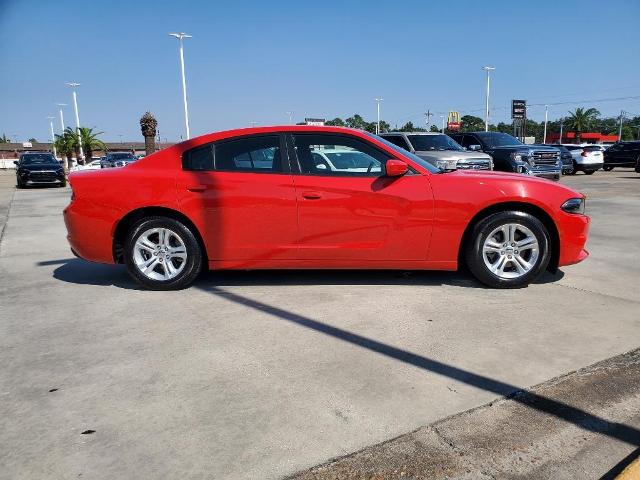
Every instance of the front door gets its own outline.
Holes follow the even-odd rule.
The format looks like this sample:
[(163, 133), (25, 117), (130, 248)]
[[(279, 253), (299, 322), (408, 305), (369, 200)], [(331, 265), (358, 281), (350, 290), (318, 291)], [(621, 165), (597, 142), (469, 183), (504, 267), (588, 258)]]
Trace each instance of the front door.
[(384, 164), (392, 155), (365, 141), (350, 135), (323, 133), (295, 133), (290, 138), (290, 149), (297, 172), (294, 177), (298, 208), (299, 240), (300, 258), (304, 260), (336, 260), (336, 266), (350, 266), (349, 262), (368, 261), (426, 260), (433, 217), (433, 196), (426, 176), (411, 172), (401, 177), (384, 177)]
[(289, 171), (284, 144), (284, 136), (276, 133), (262, 136), (241, 137), (207, 144), (185, 152), (183, 160), (183, 172), (179, 177), (177, 186), (183, 210), (203, 226), (205, 243), (210, 261), (225, 262), (226, 267), (249, 268), (260, 266), (279, 259), (295, 259), (297, 254), (296, 242), (298, 233), (296, 199), (292, 176)]

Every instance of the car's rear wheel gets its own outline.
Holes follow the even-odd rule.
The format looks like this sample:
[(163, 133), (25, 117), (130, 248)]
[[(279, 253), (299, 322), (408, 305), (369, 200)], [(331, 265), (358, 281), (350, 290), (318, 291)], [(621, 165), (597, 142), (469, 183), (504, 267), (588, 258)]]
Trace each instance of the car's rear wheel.
[(543, 223), (533, 215), (517, 211), (506, 211), (490, 215), (476, 224), (466, 247), (465, 256), (468, 268), (479, 281), (494, 288), (514, 288), (525, 287), (537, 278), (546, 268), (550, 259), (550, 246), (549, 235)]
[(155, 290), (173, 290), (187, 287), (196, 279), (202, 269), (202, 250), (192, 230), (181, 222), (172, 218), (164, 217), (149, 217), (139, 221), (130, 228), (125, 243), (125, 261), (129, 274), (138, 282), (148, 288)]
[(603, 166), (603, 170), (609, 172), (607, 171), (611, 171), (615, 168), (612, 166)]

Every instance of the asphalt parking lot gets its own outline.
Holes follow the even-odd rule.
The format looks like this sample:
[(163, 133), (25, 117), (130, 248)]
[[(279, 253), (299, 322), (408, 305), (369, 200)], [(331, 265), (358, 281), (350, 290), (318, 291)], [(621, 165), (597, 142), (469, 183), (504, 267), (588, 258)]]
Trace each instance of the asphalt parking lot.
[[(193, 288), (178, 292), (151, 292), (138, 289), (121, 267), (92, 264), (73, 258), (67, 245), (61, 212), (69, 200), (69, 188), (13, 190), (14, 175), (0, 171), (0, 298), (0, 398), (0, 478), (93, 478), (107, 479), (136, 478), (281, 478), (479, 406), (515, 391), (637, 348), (640, 343), (640, 301), (637, 294), (640, 281), (640, 175), (626, 169), (563, 178), (563, 182), (588, 194), (587, 209), (593, 220), (589, 244), (590, 258), (523, 290), (502, 291), (486, 289), (465, 274), (438, 272), (217, 272), (204, 275)], [(620, 460), (609, 451), (610, 459), (599, 459), (604, 469)]]

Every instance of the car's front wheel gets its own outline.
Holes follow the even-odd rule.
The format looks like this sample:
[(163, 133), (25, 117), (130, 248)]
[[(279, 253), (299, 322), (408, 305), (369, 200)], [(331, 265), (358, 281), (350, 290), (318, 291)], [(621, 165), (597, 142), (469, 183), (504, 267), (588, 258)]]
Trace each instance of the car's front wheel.
[(517, 288), (526, 286), (535, 280), (546, 268), (550, 259), (550, 244), (549, 235), (543, 223), (533, 215), (517, 211), (506, 211), (490, 215), (475, 225), (465, 251), (466, 263), (472, 274), (482, 283), (495, 288)]
[(156, 216), (143, 219), (134, 224), (129, 230), (125, 244), (125, 261), (129, 274), (138, 282), (148, 288), (155, 290), (174, 290), (184, 288), (190, 285), (200, 273), (203, 261), (202, 256), (202, 250), (194, 234), (189, 227), (176, 219)]

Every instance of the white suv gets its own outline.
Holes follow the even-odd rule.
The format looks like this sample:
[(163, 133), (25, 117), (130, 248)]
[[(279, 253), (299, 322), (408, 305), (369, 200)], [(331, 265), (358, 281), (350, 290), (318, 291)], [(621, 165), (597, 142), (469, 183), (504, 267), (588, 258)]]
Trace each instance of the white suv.
[(588, 175), (592, 174), (603, 167), (604, 163), (604, 159), (602, 147), (599, 145), (586, 145), (562, 144), (572, 153), (574, 168), (573, 173), (581, 171)]

